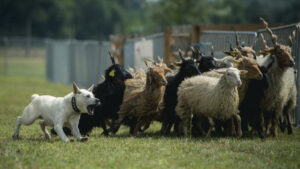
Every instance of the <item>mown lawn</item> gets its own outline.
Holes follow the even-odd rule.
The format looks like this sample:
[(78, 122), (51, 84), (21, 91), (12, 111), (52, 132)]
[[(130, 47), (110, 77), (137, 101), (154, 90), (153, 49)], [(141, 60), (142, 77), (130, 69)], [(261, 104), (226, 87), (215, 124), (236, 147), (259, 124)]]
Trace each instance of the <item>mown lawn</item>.
[(118, 132), (116, 136), (106, 137), (101, 135), (102, 129), (94, 129), (88, 141), (83, 143), (79, 142), (63, 143), (58, 137), (54, 137), (49, 141), (45, 139), (41, 131), (37, 122), (30, 126), (22, 126), (20, 132), (20, 140), (13, 140), (11, 136), (15, 126), (17, 116), (21, 115), (23, 109), (28, 104), (33, 93), (44, 94), (48, 94), (56, 96), (62, 96), (71, 91), (71, 86), (50, 83), (37, 75), (36, 77), (26, 76), (6, 76), (0, 75), (0, 168), (6, 169), (7, 168), (206, 168), (204, 169), (213, 168), (253, 168), (257, 169), (266, 168), (281, 168), (285, 169), (296, 168), (300, 168), (300, 130), (296, 129), (294, 135), (280, 134), (278, 139), (268, 138), (263, 141), (257, 138), (238, 139), (230, 138), (193, 139), (188, 141), (184, 139), (163, 137), (159, 136), (158, 131), (161, 124), (155, 123), (142, 135), (137, 138), (133, 138), (128, 135), (128, 129), (124, 127)]

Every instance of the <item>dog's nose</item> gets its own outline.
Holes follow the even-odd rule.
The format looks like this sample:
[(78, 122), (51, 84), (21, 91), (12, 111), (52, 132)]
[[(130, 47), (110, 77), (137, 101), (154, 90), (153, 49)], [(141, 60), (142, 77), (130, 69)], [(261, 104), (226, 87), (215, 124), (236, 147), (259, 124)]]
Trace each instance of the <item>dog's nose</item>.
[(97, 99), (95, 100), (96, 104), (100, 104), (101, 103), (99, 99)]

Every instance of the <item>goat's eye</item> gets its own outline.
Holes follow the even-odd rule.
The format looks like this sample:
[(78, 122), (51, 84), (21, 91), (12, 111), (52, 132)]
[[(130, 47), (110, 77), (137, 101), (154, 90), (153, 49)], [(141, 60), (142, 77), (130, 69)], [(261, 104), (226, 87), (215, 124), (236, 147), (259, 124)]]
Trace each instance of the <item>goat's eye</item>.
[(88, 95), (85, 97), (89, 98), (92, 96)]

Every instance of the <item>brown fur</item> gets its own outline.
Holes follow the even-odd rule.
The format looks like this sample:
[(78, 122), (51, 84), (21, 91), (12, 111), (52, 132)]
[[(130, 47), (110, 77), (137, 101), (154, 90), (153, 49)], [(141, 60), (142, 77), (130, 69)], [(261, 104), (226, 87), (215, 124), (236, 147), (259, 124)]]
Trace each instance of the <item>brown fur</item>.
[(147, 128), (153, 120), (158, 120), (160, 117), (161, 107), (160, 107), (164, 93), (165, 89), (165, 85), (167, 84), (167, 80), (165, 78), (165, 73), (170, 71), (168, 68), (163, 66), (163, 64), (157, 64), (153, 67), (148, 66), (147, 62), (144, 62), (148, 68), (146, 79), (146, 84), (144, 88), (140, 88), (132, 91), (130, 93), (124, 100), (120, 108), (119, 115), (119, 119), (117, 120), (117, 124), (121, 124), (124, 118), (129, 117), (134, 117), (137, 119), (137, 123), (134, 129), (132, 134), (135, 136), (141, 127), (144, 126)]

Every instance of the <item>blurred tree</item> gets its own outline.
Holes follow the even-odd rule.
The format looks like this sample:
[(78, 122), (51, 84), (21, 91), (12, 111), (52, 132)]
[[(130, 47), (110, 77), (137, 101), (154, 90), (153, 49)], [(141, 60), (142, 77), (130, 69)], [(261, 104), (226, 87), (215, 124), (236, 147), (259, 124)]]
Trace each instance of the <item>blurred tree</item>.
[(141, 34), (158, 32), (163, 30), (162, 28), (167, 25), (189, 24), (202, 23), (207, 24), (230, 23), (259, 23), (258, 17), (264, 17), (270, 22), (296, 22), (300, 20), (300, 1), (298, 0), (232, 0), (0, 0), (0, 36), (32, 36), (56, 38), (98, 39), (97, 40), (108, 39), (110, 34), (132, 34), (136, 33)]
[(1, 24), (0, 31), (0, 35), (6, 35), (23, 36), (29, 34), (35, 36), (58, 37), (62, 37), (62, 31), (61, 31), (63, 23), (63, 14), (61, 10), (59, 10), (54, 0), (25, 0), (27, 1), (19, 0), (1, 0), (0, 5), (0, 20)]

